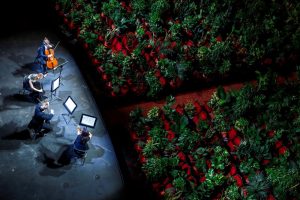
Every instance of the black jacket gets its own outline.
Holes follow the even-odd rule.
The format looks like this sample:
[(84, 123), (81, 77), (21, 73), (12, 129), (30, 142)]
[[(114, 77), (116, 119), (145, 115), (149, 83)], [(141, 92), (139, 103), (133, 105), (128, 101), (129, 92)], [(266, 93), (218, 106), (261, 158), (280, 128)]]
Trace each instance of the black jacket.
[(54, 115), (53, 114), (49, 114), (45, 113), (43, 109), (41, 108), (41, 104), (37, 104), (35, 108), (35, 112), (33, 117), (28, 126), (28, 127), (37, 130), (35, 131), (40, 131), (42, 128), (44, 123), (50, 121)]

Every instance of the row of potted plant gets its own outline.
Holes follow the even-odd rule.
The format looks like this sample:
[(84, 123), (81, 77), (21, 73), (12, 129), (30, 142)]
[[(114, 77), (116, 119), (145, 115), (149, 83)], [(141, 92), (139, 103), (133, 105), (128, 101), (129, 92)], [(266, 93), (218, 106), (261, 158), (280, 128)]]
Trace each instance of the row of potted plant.
[(101, 1), (89, 0), (55, 0), (56, 8), (66, 27), (76, 37), (81, 40), (89, 55), (91, 60), (110, 95), (126, 95), (131, 92), (136, 95), (146, 95), (153, 97), (169, 89), (175, 89), (181, 86), (183, 82), (187, 82), (196, 79), (200, 81), (209, 81), (213, 78), (225, 76), (236, 71), (241, 72), (247, 70), (253, 71), (259, 69), (263, 66), (282, 67), (283, 65), (293, 67), (297, 59), (296, 53), (299, 48), (299, 23), (297, 19), (299, 3), (286, 1), (278, 2), (266, 2), (261, 0), (254, 2), (240, 2), (236, 0), (226, 0), (221, 3), (216, 0), (210, 1), (199, 1), (131, 0), (124, 1), (112, 0)]
[(300, 165), (299, 161), (300, 151), (298, 130), (299, 126), (300, 113), (298, 108), (300, 103), (298, 96), (300, 87), (299, 77), (290, 81), (288, 78), (280, 77), (270, 71), (264, 74), (258, 73), (257, 85), (247, 85), (239, 91), (226, 92), (221, 88), (216, 92), (209, 103), (214, 112), (216, 128), (220, 131), (228, 129), (231, 125), (240, 133), (223, 134), (223, 137), (228, 138), (227, 146), (234, 155), (234, 159), (238, 159), (240, 171), (247, 177), (257, 170), (263, 175), (254, 179), (254, 182), (249, 189), (256, 191), (255, 198), (260, 198), (265, 196), (264, 191), (272, 191), (274, 195), (277, 199), (292, 199), (299, 196), (299, 171)]
[(143, 117), (141, 108), (131, 112), (132, 125), (131, 130), (131, 138), (134, 143), (135, 150), (139, 153), (139, 159), (142, 164), (142, 168), (150, 182), (152, 182), (153, 190), (157, 192), (158, 198), (183, 199), (195, 199), (220, 198), (223, 192), (232, 193), (241, 197), (241, 179), (236, 170), (232, 169), (233, 163), (228, 152), (218, 134), (210, 133), (209, 129), (211, 125), (210, 109), (201, 104), (197, 101), (183, 105), (178, 105), (174, 108), (175, 99), (170, 97), (165, 106), (161, 109), (157, 107), (152, 108), (147, 114), (147, 116)]
[(130, 129), (130, 134), (144, 171), (148, 179), (159, 196), (168, 199), (296, 199), (299, 195), (300, 164), (299, 159), (300, 154), (299, 137), (299, 109), (300, 101), (298, 97), (300, 89), (299, 81), (287, 81), (271, 73), (261, 74), (256, 85), (248, 85), (237, 91), (230, 91), (226, 92), (220, 87), (207, 104), (201, 104), (197, 101), (175, 106), (175, 99), (170, 97), (162, 108), (154, 107), (145, 115), (140, 108), (131, 112), (132, 123)]

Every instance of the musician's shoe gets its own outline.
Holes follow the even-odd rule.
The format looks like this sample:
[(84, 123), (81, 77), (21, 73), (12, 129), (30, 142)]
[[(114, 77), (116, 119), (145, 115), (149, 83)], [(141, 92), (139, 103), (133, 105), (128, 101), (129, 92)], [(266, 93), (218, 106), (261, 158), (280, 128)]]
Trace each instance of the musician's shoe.
[(28, 130), (30, 134), (30, 138), (33, 140), (35, 140), (37, 135), (38, 134), (36, 134), (34, 129), (28, 129)]

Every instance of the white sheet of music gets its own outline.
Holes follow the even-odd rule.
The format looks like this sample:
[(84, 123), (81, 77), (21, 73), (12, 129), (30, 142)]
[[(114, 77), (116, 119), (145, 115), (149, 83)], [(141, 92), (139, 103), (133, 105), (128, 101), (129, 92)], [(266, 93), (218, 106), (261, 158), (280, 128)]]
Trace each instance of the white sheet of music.
[(70, 97), (69, 97), (65, 103), (66, 106), (71, 113), (73, 112), (76, 107), (76, 105)]
[(96, 119), (96, 118), (84, 115), (82, 117), (81, 124), (88, 126), (94, 127)]
[(59, 87), (60, 83), (60, 78), (56, 78), (58, 79), (54, 80), (52, 87), (53, 92), (54, 91)]

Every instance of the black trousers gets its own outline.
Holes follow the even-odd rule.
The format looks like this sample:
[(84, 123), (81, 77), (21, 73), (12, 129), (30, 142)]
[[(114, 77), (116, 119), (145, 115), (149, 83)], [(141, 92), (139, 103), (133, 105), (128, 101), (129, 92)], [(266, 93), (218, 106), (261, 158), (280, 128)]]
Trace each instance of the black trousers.
[(34, 62), (37, 63), (40, 67), (39, 72), (44, 74), (48, 72), (47, 64), (45, 60), (43, 58), (39, 57), (37, 57)]
[[(31, 91), (30, 96), (36, 100), (38, 100), (36, 99), (42, 100), (43, 97), (45, 93), (44, 91), (42, 92), (38, 92), (34, 90), (33, 90), (30, 88)], [(33, 84), (35, 88), (39, 89), (43, 89), (43, 85), (39, 82), (34, 82)]]
[(48, 66), (47, 68), (46, 64), (40, 64), (41, 72), (41, 73), (45, 74), (48, 73)]
[(52, 131), (52, 128), (49, 123), (45, 122), (41, 124), (36, 122), (36, 120), (32, 119), (28, 125), (28, 128), (33, 129), (34, 129), (35, 133), (39, 133), (44, 134), (49, 132)]

